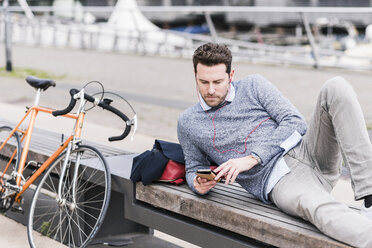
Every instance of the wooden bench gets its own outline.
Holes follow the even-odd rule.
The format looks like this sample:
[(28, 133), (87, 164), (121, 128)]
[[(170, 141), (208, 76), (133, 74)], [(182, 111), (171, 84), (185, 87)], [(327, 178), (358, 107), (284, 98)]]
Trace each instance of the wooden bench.
[[(144, 187), (141, 182), (134, 184), (127, 181), (125, 202), (126, 212), (126, 218), (204, 247), (315, 247), (349, 247), (349, 246), (326, 236), (311, 224), (301, 219), (287, 215), (273, 205), (267, 205), (257, 200), (237, 184), (227, 186), (219, 183), (207, 196), (199, 196), (193, 193), (186, 185), (178, 186), (162, 183), (154, 183)], [(353, 208), (356, 212), (360, 209)], [(369, 137), (372, 133), (369, 129)]]
[(137, 183), (133, 188), (135, 196), (130, 203), (129, 191), (126, 195), (126, 210), (134, 211), (125, 213), (126, 218), (151, 227), (204, 247), (325, 247), (350, 247), (324, 235), (312, 225), (301, 219), (289, 216), (272, 205), (267, 205), (255, 199), (238, 185), (225, 186), (219, 183), (207, 196), (198, 196), (189, 190), (186, 185), (177, 186), (161, 183), (157, 183), (147, 186)]
[[(288, 216), (272, 205), (267, 205), (255, 199), (237, 184), (226, 186), (219, 183), (207, 196), (199, 196), (193, 193), (186, 185), (176, 186), (165, 183), (154, 183), (148, 186), (143, 186), (141, 182), (135, 184), (129, 180), (132, 163), (132, 158), (137, 154), (131, 154), (124, 151), (97, 144), (92, 144), (104, 154), (111, 170), (113, 195), (109, 210), (98, 237), (103, 237), (133, 232), (152, 233), (152, 228), (203, 247), (324, 247), (349, 247), (344, 244), (327, 237), (310, 224), (298, 218)], [(40, 162), (45, 160), (60, 143), (61, 135), (41, 130), (35, 130), (31, 147), (30, 157)], [(7, 124), (4, 120), (0, 120), (0, 125)]]

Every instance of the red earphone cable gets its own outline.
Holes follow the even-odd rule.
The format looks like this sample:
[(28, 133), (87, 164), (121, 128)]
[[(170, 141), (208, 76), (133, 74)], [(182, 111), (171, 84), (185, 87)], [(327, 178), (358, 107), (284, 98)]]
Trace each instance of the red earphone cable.
[(259, 126), (265, 122), (271, 118), (269, 117), (261, 121), (248, 135), (245, 139), (244, 145), (245, 147), (244, 151), (241, 152), (235, 149), (231, 149), (223, 151), (221, 151), (216, 147), (215, 142), (217, 132), (216, 129), (214, 121), (217, 112), (224, 107), (224, 106), (222, 107), (216, 111), (215, 115), (212, 120), (213, 125), (214, 129), (213, 146), (214, 149), (218, 152), (222, 154), (228, 152), (232, 151), (237, 153), (240, 154), (244, 154), (247, 150), (247, 141), (249, 137)]
[[(245, 148), (243, 152), (241, 152), (235, 149), (231, 149), (223, 151), (221, 151), (216, 147), (215, 142), (216, 137), (217, 133), (214, 120), (215, 120), (217, 113), (226, 106), (228, 102), (226, 100), (225, 102), (214, 114), (213, 119), (210, 115), (203, 107), (201, 103), (201, 106), (205, 113), (209, 116), (212, 121), (213, 126), (214, 130), (213, 143), (213, 148), (218, 152), (222, 154), (228, 152), (232, 151), (237, 153), (240, 154), (244, 154), (247, 150), (247, 141), (250, 135), (260, 126), (265, 122), (271, 118), (269, 117), (261, 121), (248, 135), (245, 139), (245, 140), (244, 144)], [(202, 95), (198, 94), (199, 100), (200, 100), (201, 96)], [(229, 89), (229, 93), (230, 95), (230, 91)], [(231, 88), (231, 85), (230, 86)]]

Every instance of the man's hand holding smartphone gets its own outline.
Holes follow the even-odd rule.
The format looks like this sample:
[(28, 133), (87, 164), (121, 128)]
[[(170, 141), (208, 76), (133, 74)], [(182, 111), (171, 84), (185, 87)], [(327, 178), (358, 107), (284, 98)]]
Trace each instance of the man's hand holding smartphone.
[(212, 170), (208, 169), (201, 169), (196, 172), (196, 176), (194, 179), (194, 186), (197, 191), (201, 194), (205, 194), (217, 184), (217, 181), (213, 179), (216, 175)]

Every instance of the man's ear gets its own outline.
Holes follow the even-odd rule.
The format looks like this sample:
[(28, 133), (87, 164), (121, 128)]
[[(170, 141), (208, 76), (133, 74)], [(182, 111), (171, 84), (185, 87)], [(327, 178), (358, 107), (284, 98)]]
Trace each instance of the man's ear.
[(233, 71), (232, 69), (229, 75), (230, 84), (232, 82), (234, 77), (235, 72), (234, 68)]

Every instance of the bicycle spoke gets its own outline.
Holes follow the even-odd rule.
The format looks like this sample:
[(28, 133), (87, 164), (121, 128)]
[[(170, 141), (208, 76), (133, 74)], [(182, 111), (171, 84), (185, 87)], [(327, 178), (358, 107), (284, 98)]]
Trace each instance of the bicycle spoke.
[(98, 190), (101, 188), (97, 186), (99, 185), (92, 184), (89, 188), (84, 188), (84, 191), (80, 186), (79, 189), (76, 191), (79, 192), (82, 194), (84, 194), (91, 190), (96, 188)]
[(59, 230), (60, 228), (59, 234), (60, 232), (60, 240), (63, 244), (64, 243), (65, 238), (67, 234), (68, 229), (66, 227), (65, 233), (63, 233), (62, 225), (63, 225), (66, 219), (67, 219), (68, 222), (68, 216), (66, 215), (63, 216), (63, 221), (62, 218), (62, 213), (65, 212), (61, 210), (60, 213), (60, 217), (59, 228), (60, 226)]
[[(92, 200), (100, 196), (105, 194), (105, 192), (101, 191), (103, 192), (99, 192), (101, 193), (95, 195), (88, 199), (88, 200), (84, 201), (84, 203), (91, 203), (89, 200)], [(101, 200), (104, 201), (104, 199)], [(79, 203), (82, 204), (82, 203), (83, 202)]]
[[(67, 211), (63, 211), (61, 208), (59, 216), (59, 224), (55, 226), (58, 228), (55, 234), (55, 240), (58, 234), (60, 235), (60, 242), (62, 243), (66, 243), (64, 242), (68, 231), (68, 228), (64, 229), (66, 230), (64, 232), (63, 226), (66, 221), (68, 221), (68, 215), (66, 214), (62, 215)], [(63, 219), (62, 217), (63, 215)]]
[[(53, 226), (54, 220), (55, 220), (57, 216), (57, 212), (53, 217), (51, 221), (50, 222), (48, 230), (46, 233), (46, 236), (49, 236), (49, 234), (52, 235), (50, 234), (54, 234), (53, 233), (56, 228), (53, 228), (51, 232), (50, 230)], [(58, 227), (58, 225), (55, 226)]]
[(71, 239), (72, 241), (73, 247), (75, 247), (75, 245), (74, 238), (71, 226), (71, 218), (68, 213), (66, 213), (68, 217), (68, 226), (69, 236), (69, 240), (70, 240), (68, 244), (70, 245), (71, 243)]
[[(35, 213), (34, 217), (40, 217), (40, 218), (36, 219), (36, 224), (38, 220), (39, 219), (40, 221), (41, 218), (46, 216), (55, 214), (53, 212), (49, 213), (51, 212), (47, 213), (49, 212), (46, 213), (45, 211), (42, 211), (42, 213), (36, 215)], [(48, 207), (49, 209), (51, 208), (49, 207)], [(39, 207), (38, 208), (39, 210)]]
[[(90, 179), (98, 172), (97, 168), (94, 173), (91, 173), (89, 178), (86, 179), (86, 181), (90, 181)], [(88, 166), (84, 166), (84, 168), (82, 172), (81, 173), (80, 172), (81, 176), (83, 176), (85, 172), (89, 167)], [(96, 167), (98, 163), (96, 163), (95, 165)], [(94, 166), (91, 167), (96, 168)]]
[[(52, 192), (57, 192), (57, 190), (55, 188), (53, 183), (51, 183), (51, 185), (48, 183), (45, 184), (47, 188), (48, 189)], [(48, 178), (50, 179), (50, 182), (53, 182), (52, 178), (49, 174)]]
[[(77, 215), (76, 216), (77, 218), (76, 219), (78, 228), (79, 226), (80, 228), (80, 219), (79, 221), (80, 217)], [(79, 234), (80, 242), (83, 243), (83, 241), (82, 232), (79, 232)], [(75, 212), (76, 215), (76, 213), (76, 208), (74, 212)]]
[[(81, 146), (76, 150), (72, 150), (69, 158), (66, 157), (66, 153), (62, 154), (50, 167), (37, 188), (30, 210), (30, 218), (28, 227), (38, 228), (47, 220), (49, 225), (44, 228), (49, 235), (51, 235), (60, 242), (75, 247), (80, 247), (89, 243), (96, 231), (99, 227), (106, 212), (110, 196), (111, 183), (109, 170), (106, 165), (103, 156), (93, 148), (86, 146)], [(28, 231), (29, 239), (36, 248), (39, 237), (33, 234), (35, 232)], [(67, 167), (61, 179), (61, 170), (66, 159), (67, 159)], [(80, 155), (80, 162), (89, 161), (94, 161), (90, 164), (75, 164)], [(61, 199), (58, 198), (58, 185), (61, 184)], [(53, 172), (53, 177), (51, 176), (51, 172)], [(56, 176), (54, 172), (58, 172)]]
[(69, 178), (67, 177), (65, 182), (63, 183), (62, 192), (62, 198), (66, 199), (70, 199), (71, 193), (70, 193), (72, 188), (72, 184), (70, 182)]
[[(76, 226), (78, 229), (82, 230), (82, 232), (87, 238), (88, 236), (80, 227), (72, 217), (73, 216), (70, 216), (67, 212), (68, 217), (69, 215), (69, 220), (73, 222)], [(81, 218), (82, 217), (77, 216), (77, 218)], [(90, 224), (86, 223), (87, 224), (89, 225)], [(90, 228), (93, 229), (93, 227)]]
[[(84, 184), (79, 187), (78, 191), (80, 192), (82, 190), (83, 187), (85, 191), (86, 193), (89, 189), (99, 186), (98, 183), (95, 183), (99, 181), (94, 181), (92, 182), (87, 179)], [(86, 188), (82, 186), (84, 186), (88, 184), (89, 183), (93, 184), (89, 187), (91, 188)], [(105, 175), (103, 174), (98, 178), (101, 179), (105, 177)]]
[[(39, 201), (44, 202), (45, 202), (45, 204), (49, 202), (50, 203), (55, 203), (56, 202), (55, 199), (43, 199)], [(43, 207), (47, 207), (49, 206), (45, 206)], [(40, 208), (39, 206), (38, 208)]]
[[(54, 236), (55, 238), (58, 234), (58, 229), (59, 231), (60, 227), (57, 223), (54, 228), (51, 231), (50, 228), (48, 234), (49, 232), (51, 236), (54, 232), (55, 233)], [(58, 219), (58, 214), (56, 214), (53, 218), (51, 222), (50, 227), (53, 227), (53, 224), (55, 219)], [(58, 223), (60, 223), (60, 220), (58, 220)]]
[[(92, 230), (93, 230), (94, 227), (93, 227), (82, 218), (79, 216), (77, 216), (77, 219), (81, 219), (84, 224), (89, 226), (91, 231)], [(82, 233), (85, 237), (85, 238), (89, 236), (83, 231), (81, 232), (79, 232), (81, 240), (82, 240), (83, 237), (81, 235)], [(82, 230), (82, 229), (78, 227), (78, 228)]]
[[(50, 207), (48, 206), (38, 206), (37, 208), (38, 210), (42, 209), (50, 209)], [(56, 202), (54, 201), (48, 201), (51, 202)], [(43, 212), (47, 212), (44, 210), (43, 210)], [(46, 201), (48, 200), (43, 200)], [(35, 216), (37, 216), (36, 214)]]
[[(78, 206), (79, 205), (88, 204), (98, 203), (101, 203), (105, 200), (97, 200), (95, 201), (89, 201), (79, 202)], [(84, 205), (86, 206), (84, 207), (90, 207), (88, 206)]]
[(34, 217), (39, 217), (38, 220), (40, 220), (44, 217), (46, 217), (50, 215), (53, 215), (53, 213), (41, 213), (43, 214), (34, 215)]
[[(97, 216), (97, 218), (86, 211), (81, 208), (77, 207), (78, 209), (84, 213), (89, 216), (93, 219), (97, 220), (98, 218)], [(90, 226), (85, 220), (84, 222)], [(94, 228), (92, 227), (91, 227), (92, 229)]]

